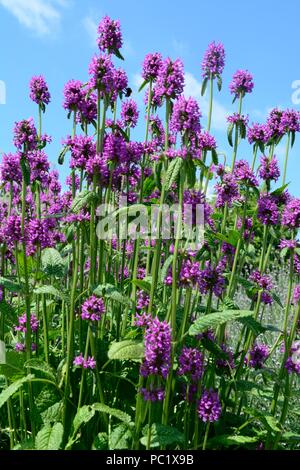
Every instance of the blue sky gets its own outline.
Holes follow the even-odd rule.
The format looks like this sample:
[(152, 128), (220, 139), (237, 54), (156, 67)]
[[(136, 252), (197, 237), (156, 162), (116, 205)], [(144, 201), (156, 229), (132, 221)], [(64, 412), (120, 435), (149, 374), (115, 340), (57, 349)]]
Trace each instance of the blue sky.
[[(71, 124), (61, 106), (64, 83), (71, 78), (86, 80), (89, 61), (97, 50), (95, 40), (96, 27), (102, 16), (106, 14), (121, 21), (124, 40), (123, 54), (126, 60), (121, 64), (127, 72), (135, 97), (142, 106), (142, 96), (136, 96), (142, 61), (147, 52), (160, 51), (164, 56), (179, 57), (184, 61), (186, 76), (186, 95), (193, 95), (199, 100), (205, 126), (207, 100), (200, 97), (201, 77), (201, 61), (208, 43), (214, 40), (223, 42), (226, 50), (226, 64), (223, 76), (223, 88), (221, 93), (216, 93), (215, 113), (212, 132), (218, 140), (220, 150), (225, 151), (230, 159), (231, 152), (226, 141), (226, 128), (225, 117), (234, 110), (228, 88), (232, 74), (239, 68), (246, 68), (254, 74), (255, 87), (253, 93), (246, 97), (243, 111), (250, 114), (250, 121), (263, 121), (269, 109), (276, 106), (300, 109), (300, 104), (292, 103), (292, 83), (300, 79), (299, 42), (299, 30), (300, 2), (296, 0), (281, 1), (277, 0), (252, 0), (246, 4), (236, 0), (205, 2), (201, 0), (150, 0), (84, 0), (0, 0), (0, 27), (1, 55), (0, 80), (6, 84), (6, 104), (0, 104), (0, 151), (5, 152), (12, 151), (12, 130), (14, 121), (31, 116), (36, 117), (36, 106), (28, 98), (28, 84), (32, 75), (43, 74), (46, 78), (53, 98), (44, 119), (44, 130), (53, 137), (53, 143), (47, 148), (50, 159), (57, 168), (56, 162), (61, 140), (70, 130)], [(288, 180), (292, 181), (290, 188), (295, 195), (300, 196), (300, 187), (298, 183), (300, 139), (300, 135), (289, 158)], [(243, 145), (237, 157), (251, 159), (251, 147)], [(279, 147), (277, 154), (282, 165), (284, 156), (284, 141)], [(134, 137), (142, 138), (142, 130), (138, 128)], [(3, 99), (0, 86), (0, 103)]]

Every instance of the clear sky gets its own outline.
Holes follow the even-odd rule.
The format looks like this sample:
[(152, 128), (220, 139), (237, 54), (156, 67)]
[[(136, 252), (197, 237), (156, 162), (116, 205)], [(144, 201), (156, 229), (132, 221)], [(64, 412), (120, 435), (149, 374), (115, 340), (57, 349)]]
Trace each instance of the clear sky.
[[(97, 49), (95, 40), (97, 26), (102, 16), (106, 14), (116, 19), (120, 19), (124, 38), (123, 54), (126, 63), (119, 63), (126, 71), (136, 99), (142, 60), (147, 52), (160, 51), (164, 56), (179, 57), (184, 61), (186, 76), (186, 96), (193, 95), (199, 100), (205, 126), (207, 99), (200, 98), (201, 76), (201, 61), (208, 43), (214, 40), (223, 42), (226, 50), (226, 64), (223, 76), (223, 91), (216, 94), (215, 111), (212, 132), (218, 141), (219, 149), (226, 152), (230, 159), (231, 152), (226, 139), (226, 116), (235, 110), (228, 89), (228, 85), (232, 75), (238, 68), (247, 69), (254, 75), (255, 87), (252, 93), (245, 98), (244, 111), (250, 114), (250, 121), (263, 122), (269, 109), (276, 106), (300, 109), (300, 104), (292, 103), (292, 83), (300, 79), (299, 34), (300, 0), (252, 0), (248, 3), (237, 0), (216, 0), (209, 2), (201, 0), (41, 0), (0, 0), (0, 42), (1, 46), (0, 85), (0, 104), (6, 97), (6, 103), (0, 105), (0, 152), (12, 151), (12, 130), (14, 121), (31, 116), (36, 117), (36, 105), (28, 99), (28, 84), (32, 75), (42, 74), (46, 77), (52, 96), (44, 121), (44, 130), (53, 137), (53, 143), (47, 148), (50, 159), (56, 167), (57, 155), (61, 146), (61, 139), (70, 132), (71, 124), (61, 106), (64, 83), (72, 78), (86, 81), (89, 61)], [(300, 196), (299, 172), (300, 134), (289, 158), (288, 181), (292, 181), (290, 188), (295, 195)], [(251, 147), (242, 145), (238, 158), (251, 159)], [(278, 150), (277, 155), (282, 165), (284, 157), (284, 140)], [(142, 138), (142, 131), (137, 129), (135, 137)], [(7, 90), (4, 97), (3, 81)], [(137, 100), (142, 106), (142, 95)]]

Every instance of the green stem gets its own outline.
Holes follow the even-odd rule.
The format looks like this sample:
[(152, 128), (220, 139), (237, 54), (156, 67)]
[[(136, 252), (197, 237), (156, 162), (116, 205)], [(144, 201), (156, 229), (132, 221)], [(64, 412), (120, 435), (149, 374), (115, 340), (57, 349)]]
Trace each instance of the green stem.
[(289, 152), (290, 143), (291, 135), (290, 130), (287, 135), (286, 149), (285, 156), (284, 169), (283, 176), (282, 185), (285, 185), (286, 181), (287, 172), (287, 168)]

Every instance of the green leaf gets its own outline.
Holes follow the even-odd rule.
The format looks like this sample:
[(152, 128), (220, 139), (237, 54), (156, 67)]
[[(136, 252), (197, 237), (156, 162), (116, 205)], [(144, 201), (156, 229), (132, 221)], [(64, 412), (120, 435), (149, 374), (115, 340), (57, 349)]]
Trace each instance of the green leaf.
[(25, 185), (28, 186), (30, 185), (30, 168), (29, 163), (23, 153), (20, 160), (21, 171), (22, 169), (22, 175), (24, 179)]
[(234, 124), (232, 123), (230, 123), (227, 130), (227, 135), (228, 141), (230, 146), (233, 147), (233, 143), (232, 138), (233, 134)]
[(170, 255), (166, 260), (163, 265), (161, 271), (161, 282), (163, 283), (168, 273), (169, 268), (171, 265), (173, 261), (173, 255)]
[(272, 192), (271, 193), (272, 196), (279, 196), (284, 192), (287, 187), (288, 187), (289, 183), (286, 183), (286, 184), (277, 189)]
[(202, 83), (201, 88), (201, 96), (205, 96), (204, 95), (206, 91), (208, 81), (208, 77), (205, 77)]
[(148, 282), (143, 280), (137, 279), (133, 279), (132, 282), (134, 284), (139, 288), (148, 293), (150, 293), (151, 289), (151, 284)]
[(14, 395), (23, 385), (23, 384), (28, 382), (32, 380), (34, 377), (34, 375), (30, 374), (14, 382), (0, 393), (0, 408), (6, 403), (8, 399)]
[(291, 134), (291, 148), (293, 148), (295, 141), (295, 131), (292, 131)]
[(108, 284), (103, 284), (96, 287), (93, 292), (96, 295), (101, 297), (105, 297), (111, 300), (119, 302), (121, 304), (126, 305), (130, 305), (131, 303), (130, 299), (122, 294), (111, 284), (107, 283)]
[[(152, 448), (165, 447), (171, 445), (178, 444), (182, 444), (184, 441), (184, 437), (182, 433), (175, 428), (170, 426), (164, 425), (157, 423), (153, 423), (151, 427), (151, 434), (150, 447)], [(140, 440), (142, 445), (147, 446), (148, 436), (148, 424), (143, 430), (143, 436)]]
[(110, 433), (109, 440), (109, 448), (110, 450), (114, 450), (129, 449), (130, 447), (130, 443), (132, 439), (132, 433), (131, 431), (125, 423), (121, 423), (113, 429), (114, 430)]
[(216, 150), (216, 149), (213, 148), (211, 151), (212, 161), (215, 165), (218, 165), (219, 161), (218, 160), (218, 154)]
[(82, 424), (86, 424), (88, 422), (93, 418), (95, 414), (95, 410), (93, 406), (87, 405), (83, 405), (77, 412), (74, 418), (73, 423), (73, 436), (77, 433), (79, 429)]
[(247, 317), (243, 318), (240, 318), (238, 321), (251, 330), (254, 336), (256, 337), (261, 334), (265, 332), (268, 329), (263, 326), (256, 320), (252, 317)]
[(49, 365), (45, 362), (41, 360), (33, 358), (25, 362), (24, 366), (25, 368), (29, 368), (41, 372), (46, 376), (52, 381), (55, 383), (56, 382), (56, 378), (55, 373), (51, 366)]
[(220, 92), (222, 88), (222, 79), (221, 75), (217, 75), (217, 83), (218, 91)]
[(56, 249), (52, 248), (47, 248), (42, 251), (41, 257), (43, 272), (50, 276), (62, 277), (65, 273), (66, 270), (66, 266), (64, 261), (60, 254)]
[(284, 307), (282, 303), (280, 298), (276, 292), (272, 291), (271, 290), (270, 294), (273, 300), (283, 309)]
[(277, 421), (274, 416), (266, 414), (267, 413), (257, 410), (259, 409), (253, 408), (245, 408), (245, 412), (256, 418), (264, 425), (267, 430), (268, 431), (278, 433), (276, 432), (281, 432), (280, 425)]
[(51, 406), (41, 413), (42, 421), (43, 419), (44, 424), (49, 423), (54, 423), (60, 421), (62, 417), (63, 407), (63, 402), (61, 401), (55, 403)]
[(214, 356), (218, 358), (223, 360), (227, 360), (228, 358), (228, 354), (227, 354), (222, 350), (218, 344), (214, 342), (207, 338), (203, 337), (202, 339), (201, 337), (201, 343), (205, 349), (212, 353)]
[(138, 92), (142, 91), (144, 87), (148, 84), (148, 81), (146, 80), (144, 80), (142, 84), (140, 86), (138, 90)]
[(82, 208), (91, 206), (90, 205), (91, 201), (96, 200), (97, 196), (93, 191), (88, 190), (84, 190), (77, 194), (72, 203), (71, 210), (75, 213), (79, 213)]
[(229, 321), (234, 321), (239, 319), (239, 318), (252, 316), (254, 311), (246, 310), (227, 310), (227, 311), (211, 313), (207, 315), (203, 316), (196, 320), (189, 330), (189, 334), (193, 336), (197, 335), (206, 330), (210, 328), (215, 328)]
[(112, 408), (104, 404), (98, 403), (94, 403), (92, 406), (94, 410), (103, 413), (107, 414), (116, 418), (123, 422), (128, 424), (128, 426), (131, 422), (131, 416), (126, 413), (118, 409)]
[(139, 360), (144, 357), (144, 348), (143, 343), (133, 340), (125, 340), (120, 342), (113, 342), (110, 346), (108, 353), (108, 358), (111, 360)]
[(17, 316), (15, 309), (8, 303), (3, 299), (0, 303), (0, 312), (2, 316), (3, 314), (5, 323), (10, 323), (10, 324), (16, 320), (16, 316)]
[(176, 157), (176, 158), (172, 160), (170, 164), (166, 173), (165, 180), (165, 186), (167, 191), (170, 190), (175, 181), (176, 181), (179, 174), (182, 166), (183, 164), (183, 159), (179, 157)]
[(5, 278), (0, 276), (0, 285), (11, 292), (18, 292), (22, 291), (23, 287), (19, 284), (10, 279)]
[(60, 152), (58, 158), (58, 163), (61, 165), (63, 165), (65, 156), (68, 151), (69, 151), (70, 147), (71, 146), (64, 146)]
[(51, 424), (46, 424), (38, 433), (36, 437), (36, 450), (58, 450), (60, 447), (62, 442), (64, 429), (62, 423), (55, 423), (52, 427)]
[(120, 49), (116, 49), (115, 51), (114, 49), (114, 53), (116, 56), (117, 57), (122, 60), (124, 60), (124, 58), (120, 51), (118, 50)]
[(108, 437), (107, 433), (103, 432), (101, 432), (95, 437), (91, 450), (107, 450), (109, 449), (108, 442)]
[(51, 285), (43, 285), (39, 287), (38, 286), (35, 290), (34, 288), (34, 294), (39, 295), (45, 294), (52, 295), (66, 301), (66, 294), (65, 294), (61, 292), (53, 286)]
[(208, 444), (209, 448), (219, 448), (220, 446), (227, 447), (234, 445), (243, 446), (241, 445), (253, 444), (257, 442), (259, 438), (257, 437), (238, 435), (220, 435), (208, 440)]

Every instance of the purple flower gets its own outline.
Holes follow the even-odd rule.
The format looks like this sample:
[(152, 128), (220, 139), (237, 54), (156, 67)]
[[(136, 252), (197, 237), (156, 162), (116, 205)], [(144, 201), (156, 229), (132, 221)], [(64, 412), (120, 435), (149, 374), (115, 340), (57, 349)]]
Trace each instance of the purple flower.
[(272, 138), (276, 138), (281, 136), (282, 134), (281, 118), (282, 118), (283, 111), (277, 108), (273, 108), (275, 109), (271, 110), (267, 119), (267, 126), (269, 129), (270, 134)]
[(245, 160), (240, 160), (235, 163), (235, 165), (233, 173), (236, 179), (241, 183), (246, 184), (250, 186), (258, 186), (258, 182), (253, 172), (249, 166), (248, 162)]
[(221, 347), (222, 351), (226, 354), (227, 358), (225, 359), (217, 359), (216, 363), (217, 367), (221, 368), (225, 368), (225, 369), (229, 367), (230, 369), (234, 369), (235, 367), (235, 365), (233, 353), (225, 344), (222, 344)]
[(4, 183), (11, 182), (15, 182), (20, 184), (22, 181), (22, 173), (20, 163), (20, 153), (17, 152), (16, 154), (9, 153), (2, 156), (2, 161), (0, 167), (0, 174), (1, 182)]
[(270, 277), (264, 274), (262, 274), (258, 271), (254, 271), (250, 276), (250, 280), (251, 280), (255, 283), (256, 283), (259, 288), (264, 289), (270, 291), (272, 288), (272, 282)]
[(280, 175), (280, 171), (279, 167), (278, 162), (275, 155), (270, 158), (266, 156), (262, 156), (260, 161), (259, 176), (261, 178), (266, 181), (270, 181), (272, 180), (277, 181)]
[(81, 318), (84, 320), (99, 321), (105, 311), (105, 307), (103, 299), (99, 298), (94, 295), (90, 297), (83, 303), (81, 313)]
[(179, 276), (179, 282), (181, 286), (189, 287), (195, 287), (198, 282), (199, 278), (200, 270), (200, 265), (198, 261), (192, 262), (191, 260), (187, 260), (182, 263), (182, 264)]
[(205, 261), (205, 270), (200, 271), (199, 276), (199, 280), (198, 282), (200, 293), (205, 294), (211, 291), (218, 297), (221, 296), (225, 288), (225, 280), (223, 276), (223, 265), (221, 262), (214, 268), (209, 261)]
[(108, 134), (105, 139), (104, 144), (103, 155), (104, 159), (108, 162), (123, 163), (127, 161), (127, 154), (126, 143), (123, 137), (119, 135), (112, 134)]
[(293, 295), (294, 301), (297, 305), (298, 304), (300, 300), (300, 285), (296, 285), (298, 286), (295, 286), (294, 291), (294, 297)]
[(200, 121), (201, 113), (197, 101), (191, 97), (187, 99), (183, 96), (181, 96), (175, 101), (174, 105), (170, 125), (171, 130), (175, 132), (186, 132), (195, 133), (200, 131)]
[(289, 201), (286, 206), (283, 212), (282, 219), (282, 224), (286, 226), (291, 229), (295, 229), (300, 227), (300, 199), (294, 198)]
[(83, 91), (83, 84), (78, 80), (70, 80), (65, 84), (64, 89), (64, 95), (63, 108), (69, 111), (69, 112), (73, 111), (77, 111), (78, 108), (83, 99), (84, 92)]
[[(18, 325), (14, 327), (15, 331), (26, 333), (26, 315), (24, 312), (24, 314), (18, 317)], [(30, 328), (32, 332), (36, 332), (37, 331), (39, 326), (39, 322), (35, 314), (31, 314), (30, 319)]]
[(103, 92), (108, 93), (113, 92), (114, 82), (114, 69), (111, 60), (110, 56), (104, 55), (99, 56), (95, 55), (92, 59), (89, 65), (89, 73), (91, 76), (91, 85), (94, 89), (98, 89)]
[(25, 345), (23, 343), (17, 342), (15, 345), (15, 350), (18, 352), (25, 352)]
[(165, 379), (169, 372), (171, 365), (171, 329), (169, 324), (165, 321), (162, 322), (156, 317), (147, 325), (144, 338), (145, 352), (145, 358), (142, 365), (141, 364), (140, 372), (142, 376), (147, 377), (150, 375), (160, 375)]
[(149, 82), (150, 80), (154, 81), (157, 79), (160, 68), (162, 64), (162, 57), (160, 53), (150, 53), (145, 56), (145, 58), (143, 63), (143, 67), (142, 76), (145, 81)]
[(279, 127), (280, 134), (284, 134), (288, 132), (299, 132), (300, 130), (300, 112), (292, 109), (288, 109), (284, 111), (283, 110), (282, 114)]
[(234, 112), (233, 115), (228, 116), (227, 119), (228, 122), (235, 125), (241, 125), (247, 127), (249, 119), (247, 115), (245, 116), (241, 114)]
[(40, 105), (41, 104), (45, 105), (50, 103), (50, 94), (48, 88), (48, 87), (44, 78), (41, 74), (40, 76), (33, 76), (30, 82), (30, 99)]
[(206, 131), (202, 132), (197, 135), (198, 143), (199, 148), (204, 151), (208, 151), (211, 150), (216, 149), (217, 146), (215, 138)]
[(151, 314), (148, 314), (144, 312), (141, 314), (136, 314), (135, 319), (135, 326), (140, 327), (145, 327), (151, 324), (152, 320), (152, 318)]
[(300, 375), (300, 341), (294, 341), (290, 349), (290, 355), (287, 359), (285, 366), (289, 374), (293, 372), (294, 372), (298, 375)]
[(205, 390), (202, 394), (201, 398), (198, 403), (197, 410), (199, 418), (204, 422), (214, 422), (218, 421), (222, 413), (222, 409), (219, 397), (217, 392), (211, 389), (209, 390)]
[(24, 145), (27, 150), (32, 150), (36, 148), (37, 142), (37, 132), (34, 123), (33, 118), (29, 118), (15, 123), (14, 130), (14, 136), (13, 140), (14, 144), (17, 148), (21, 150)]
[(224, 47), (222, 43), (217, 43), (214, 41), (209, 44), (207, 49), (205, 52), (202, 63), (202, 74), (203, 78), (209, 78), (210, 74), (214, 77), (222, 74), (224, 68), (225, 62), (225, 52)]
[(137, 125), (139, 113), (136, 102), (133, 99), (129, 99), (123, 102), (122, 101), (121, 113), (122, 123), (124, 127), (129, 127), (133, 128)]
[(114, 69), (113, 72), (113, 88), (115, 92), (115, 96), (112, 96), (115, 100), (118, 94), (121, 96), (126, 93), (126, 91), (128, 84), (128, 79), (126, 73), (123, 69), (119, 68), (120, 69)]
[(276, 199), (270, 195), (268, 194), (261, 194), (259, 199), (258, 202), (258, 218), (261, 223), (265, 225), (276, 225), (279, 221), (279, 211), (276, 203)]
[(88, 125), (89, 124), (96, 120), (97, 116), (97, 97), (95, 93), (90, 93), (88, 88), (84, 93), (85, 93), (82, 97), (81, 101), (78, 104), (78, 110), (80, 111), (81, 115), (81, 120), (86, 121)]
[(245, 240), (248, 240), (250, 236), (253, 237), (254, 235), (252, 232), (253, 222), (252, 218), (248, 217), (247, 216), (244, 220), (240, 218), (238, 218), (237, 223), (237, 228), (238, 230), (242, 229), (243, 226), (244, 230), (243, 236)]
[(89, 159), (93, 159), (96, 154), (96, 145), (92, 137), (83, 135), (77, 135), (72, 138), (68, 137), (63, 143), (69, 146), (71, 151), (71, 160), (70, 167), (73, 168), (85, 169), (86, 164)]
[(234, 74), (231, 82), (229, 86), (230, 92), (237, 97), (241, 94), (243, 96), (247, 93), (251, 93), (254, 87), (253, 78), (249, 71), (245, 70), (237, 70)]
[(165, 393), (164, 389), (160, 388), (156, 388), (151, 385), (148, 389), (143, 387), (140, 389), (140, 393), (141, 393), (145, 401), (149, 401), (154, 402), (159, 401), (163, 401), (165, 397)]
[(203, 359), (203, 355), (198, 349), (194, 348), (183, 347), (180, 355), (178, 360), (179, 366), (177, 372), (178, 375), (181, 376), (183, 375), (190, 376), (192, 382), (196, 382), (202, 377), (204, 368)]
[(97, 40), (98, 45), (100, 50), (105, 51), (109, 53), (116, 53), (122, 46), (123, 41), (122, 40), (122, 36), (120, 28), (120, 24), (119, 20), (112, 20), (110, 17), (106, 16), (102, 18), (102, 19), (98, 27), (98, 32), (99, 36)]
[[(149, 295), (145, 292), (141, 290), (138, 292), (137, 299), (136, 309), (140, 311), (140, 310), (144, 310), (148, 308), (150, 297), (149, 299)], [(140, 326), (142, 325), (138, 325), (136, 326)]]
[(297, 242), (296, 240), (282, 239), (280, 242), (279, 247), (280, 249), (284, 249), (287, 248), (288, 250), (292, 250), (296, 248), (297, 246)]
[(73, 361), (73, 363), (75, 366), (76, 367), (82, 367), (85, 369), (95, 369), (96, 365), (96, 362), (93, 356), (89, 356), (86, 360), (83, 356), (81, 352), (80, 355), (75, 357)]
[(248, 127), (247, 135), (249, 143), (251, 144), (255, 143), (259, 143), (266, 144), (269, 140), (271, 137), (272, 133), (270, 129), (267, 125), (257, 123), (253, 123), (252, 127)]
[(220, 183), (216, 184), (215, 189), (216, 187), (217, 195), (216, 207), (224, 207), (227, 202), (229, 208), (233, 202), (239, 198), (239, 194), (238, 185), (234, 175), (230, 174), (224, 174), (224, 175)]
[(178, 97), (183, 91), (184, 83), (184, 77), (183, 64), (181, 60), (177, 59), (173, 62), (169, 57), (163, 61), (161, 66), (159, 70), (158, 78), (156, 83), (155, 90), (159, 97), (164, 97), (174, 99)]
[(250, 358), (249, 361), (249, 366), (256, 369), (260, 369), (263, 367), (264, 363), (270, 354), (269, 349), (266, 345), (260, 344), (254, 344), (252, 348), (249, 353)]

